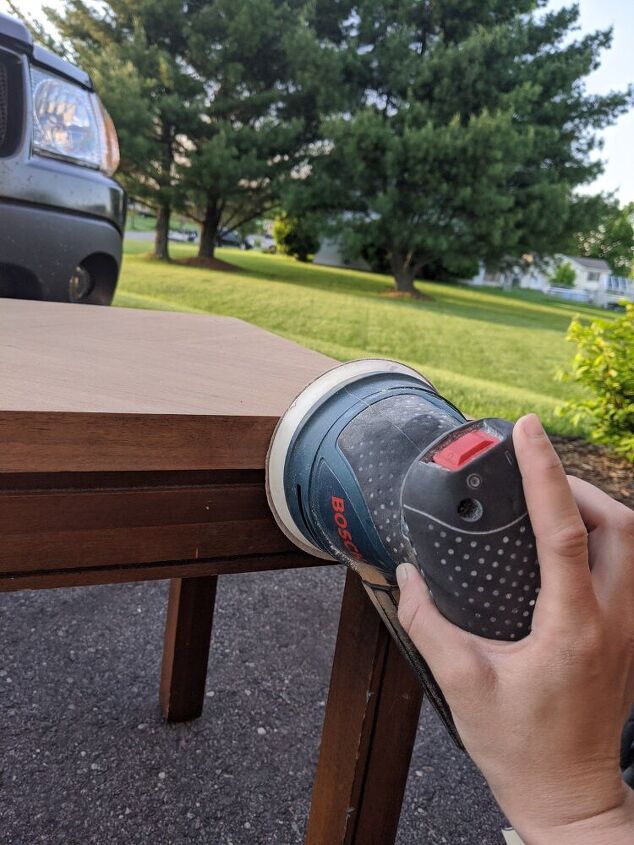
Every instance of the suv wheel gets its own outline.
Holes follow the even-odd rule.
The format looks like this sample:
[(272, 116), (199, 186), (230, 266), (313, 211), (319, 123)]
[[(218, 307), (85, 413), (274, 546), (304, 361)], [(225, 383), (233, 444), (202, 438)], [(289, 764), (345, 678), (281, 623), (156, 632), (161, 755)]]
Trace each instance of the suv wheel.
[(79, 303), (83, 301), (89, 296), (93, 289), (94, 285), (94, 280), (90, 272), (83, 265), (78, 265), (71, 276), (69, 283), (69, 302)]

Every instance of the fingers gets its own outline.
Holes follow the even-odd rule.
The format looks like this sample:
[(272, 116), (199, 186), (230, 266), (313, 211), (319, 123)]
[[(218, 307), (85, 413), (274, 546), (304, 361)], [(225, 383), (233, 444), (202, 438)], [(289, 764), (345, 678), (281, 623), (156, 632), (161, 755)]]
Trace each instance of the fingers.
[(444, 691), (456, 675), (463, 676), (476, 658), (470, 643), (470, 635), (448, 621), (437, 609), (422, 576), (417, 568), (411, 564), (405, 563), (397, 567), (397, 576), (400, 592), (398, 615), (399, 621), (428, 664)]
[(537, 542), (542, 588), (538, 605), (548, 605), (549, 615), (556, 614), (558, 618), (579, 608), (584, 599), (590, 600), (592, 596), (591, 580), (588, 562), (587, 533), (562, 465), (537, 416), (531, 414), (519, 419), (514, 428), (513, 439), (529, 514)]
[(568, 476), (568, 481), (578, 508), (588, 531), (590, 531), (603, 525), (626, 525), (632, 518), (632, 511), (624, 505), (616, 501), (597, 487), (585, 481), (574, 476)]
[(631, 510), (592, 485), (571, 475), (568, 479), (583, 520), (590, 533), (589, 538), (590, 565), (595, 591), (602, 602), (616, 608), (625, 602), (631, 604), (634, 600), (634, 514)]

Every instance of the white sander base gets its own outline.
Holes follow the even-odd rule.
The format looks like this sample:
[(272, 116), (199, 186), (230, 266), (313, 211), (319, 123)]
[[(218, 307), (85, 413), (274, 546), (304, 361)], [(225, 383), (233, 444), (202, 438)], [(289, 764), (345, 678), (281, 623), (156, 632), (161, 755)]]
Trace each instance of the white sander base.
[(269, 505), (277, 524), (282, 531), (294, 544), (307, 553), (325, 560), (334, 560), (332, 556), (317, 547), (301, 531), (293, 519), (288, 507), (284, 483), (284, 471), (289, 447), (297, 430), (312, 413), (337, 390), (366, 376), (393, 373), (413, 376), (435, 391), (433, 384), (416, 370), (389, 359), (361, 359), (339, 365), (319, 376), (300, 393), (277, 423), (270, 444), (266, 460), (266, 494)]

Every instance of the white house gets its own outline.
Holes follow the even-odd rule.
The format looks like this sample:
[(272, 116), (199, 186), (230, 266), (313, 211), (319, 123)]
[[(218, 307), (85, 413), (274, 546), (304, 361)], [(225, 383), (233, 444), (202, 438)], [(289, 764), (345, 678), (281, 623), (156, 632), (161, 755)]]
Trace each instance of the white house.
[(313, 263), (320, 265), (370, 271), (370, 266), (362, 257), (352, 261), (346, 261), (343, 257), (340, 244), (337, 238), (330, 237), (326, 237), (321, 240), (320, 247), (313, 259)]
[[(478, 274), (469, 280), (470, 284), (507, 288), (516, 287), (538, 290), (548, 294), (576, 301), (590, 303), (603, 307), (610, 307), (623, 298), (634, 302), (634, 280), (612, 275), (608, 264), (605, 260), (560, 254), (537, 263), (532, 255), (525, 255), (515, 266), (501, 270), (491, 270), (481, 265)], [(572, 288), (552, 287), (551, 277), (558, 264), (568, 262), (575, 272), (575, 281)]]

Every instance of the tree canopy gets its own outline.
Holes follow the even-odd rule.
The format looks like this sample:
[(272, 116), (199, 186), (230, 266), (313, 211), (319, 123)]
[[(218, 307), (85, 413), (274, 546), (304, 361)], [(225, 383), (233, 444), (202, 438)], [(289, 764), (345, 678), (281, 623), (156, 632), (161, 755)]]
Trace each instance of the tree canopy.
[(587, 227), (595, 204), (577, 196), (574, 189), (597, 176), (602, 164), (591, 156), (600, 145), (597, 132), (627, 108), (632, 92), (614, 92), (601, 97), (586, 93), (583, 78), (598, 65), (600, 53), (610, 42), (610, 30), (572, 37), (579, 15), (577, 6), (552, 12), (539, 11), (546, 3), (529, 0), (439, 0), (433, 4), (409, 0), (357, 0), (347, 45), (345, 72), (356, 84), (356, 99), (347, 112), (325, 118), (322, 129), (327, 142), (303, 186), (296, 185), (290, 199), (291, 208), (321, 209), (351, 257), (372, 249), (387, 255), (399, 290), (412, 292), (414, 280), (424, 265), (435, 262), (450, 265), (469, 258), (498, 262), (530, 252), (546, 255), (563, 250), (573, 234)]
[(426, 268), (448, 268), (453, 275), (479, 260), (498, 265), (527, 253), (545, 256), (567, 251), (576, 238), (585, 254), (603, 254), (626, 224), (601, 222), (602, 201), (577, 192), (600, 173), (600, 132), (631, 104), (632, 90), (589, 95), (583, 82), (612, 40), (610, 29), (579, 36), (577, 5), (548, 12), (546, 0), (145, 0), (108, 0), (94, 5), (83, 0), (66, 0), (61, 11), (47, 10), (67, 49), (92, 75), (117, 127), (121, 140), (123, 180), (131, 195), (158, 209), (156, 255), (167, 258), (167, 235), (172, 208), (184, 211), (202, 224), (200, 257), (212, 258), (218, 230), (238, 228), (255, 217), (283, 206), (293, 220), (318, 213), (349, 257), (374, 255), (391, 268), (400, 291), (415, 292), (414, 279)]
[(175, 169), (176, 159), (187, 154), (187, 137), (198, 121), (203, 92), (201, 80), (191, 73), (188, 62), (189, 42), (194, 6), (182, 0), (113, 0), (95, 5), (79, 0), (67, 0), (62, 10), (47, 9), (47, 14), (59, 32), (72, 57), (92, 75), (100, 94), (116, 125), (122, 154), (121, 177), (131, 196), (154, 207), (158, 213), (155, 252), (158, 257), (168, 257), (168, 234), (170, 214), (181, 193)]
[(181, 170), (188, 197), (189, 211), (202, 225), (200, 257), (212, 257), (218, 228), (235, 228), (276, 207), (284, 183), (304, 160), (307, 146), (318, 137), (321, 115), (328, 105), (324, 100), (328, 79), (334, 82), (330, 49), (318, 43), (317, 32), (322, 24), (311, 3), (294, 3), (295, 7), (279, 0), (216, 0), (211, 3), (202, 3), (193, 18), (189, 47), (189, 57), (193, 71), (204, 83), (205, 95), (200, 120), (190, 138), (191, 148)]

